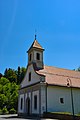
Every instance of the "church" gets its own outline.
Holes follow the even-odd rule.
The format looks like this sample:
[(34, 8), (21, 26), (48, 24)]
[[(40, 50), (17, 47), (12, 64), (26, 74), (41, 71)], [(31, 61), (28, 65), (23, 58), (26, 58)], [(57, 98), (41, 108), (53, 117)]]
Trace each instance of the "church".
[(44, 55), (43, 54), (44, 50), (42, 46), (40, 45), (36, 39), (36, 35), (35, 34), (35, 39), (30, 47), (27, 52), (28, 54), (28, 59), (27, 70), (24, 78), (20, 86), (19, 92), (18, 103), (18, 115), (32, 115), (36, 114), (37, 115), (41, 115), (41, 117), (44, 113), (51, 112), (69, 112), (73, 114), (77, 114), (80, 113), (80, 72), (76, 71), (59, 68), (51, 66), (48, 66), (44, 65), (44, 58), (43, 60)]

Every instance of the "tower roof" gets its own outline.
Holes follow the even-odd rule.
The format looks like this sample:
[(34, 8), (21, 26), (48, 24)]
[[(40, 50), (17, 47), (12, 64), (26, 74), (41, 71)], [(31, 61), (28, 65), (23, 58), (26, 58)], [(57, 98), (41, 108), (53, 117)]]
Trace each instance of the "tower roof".
[(27, 50), (27, 53), (30, 49), (35, 48), (39, 49), (44, 50), (41, 45), (40, 45), (36, 39), (35, 39), (32, 44), (28, 51)]

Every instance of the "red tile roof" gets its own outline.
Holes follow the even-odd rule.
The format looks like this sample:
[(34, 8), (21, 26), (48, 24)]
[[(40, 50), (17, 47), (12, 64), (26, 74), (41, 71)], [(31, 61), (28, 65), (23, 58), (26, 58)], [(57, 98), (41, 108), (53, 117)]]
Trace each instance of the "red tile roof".
[(69, 77), (72, 83), (72, 86), (75, 87), (80, 87), (80, 72), (71, 70), (64, 69), (55, 67), (48, 66), (44, 66), (44, 69), (37, 71), (36, 72), (41, 75), (45, 75), (46, 79), (45, 77), (47, 83), (50, 84), (54, 85), (67, 86), (67, 80)]

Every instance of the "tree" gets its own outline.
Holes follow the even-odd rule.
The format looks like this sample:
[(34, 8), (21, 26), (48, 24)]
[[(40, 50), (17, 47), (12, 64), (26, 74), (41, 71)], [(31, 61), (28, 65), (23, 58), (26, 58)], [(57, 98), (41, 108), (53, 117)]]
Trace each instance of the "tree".
[(7, 96), (6, 98), (5, 94), (0, 94), (0, 109), (2, 109), (6, 106), (7, 100)]
[(1, 111), (5, 113), (8, 113), (8, 111), (13, 112), (15, 112), (17, 110), (18, 106), (18, 92), (19, 86), (22, 81), (24, 77), (26, 72), (26, 68), (22, 67), (21, 69), (19, 65), (17, 70), (15, 70), (10, 68), (5, 70), (4, 75), (0, 74), (0, 114), (1, 112)]
[(17, 77), (17, 84), (20, 84), (20, 77), (21, 75), (20, 66), (18, 66)]
[(13, 108), (17, 110), (18, 104), (17, 106), (18, 100), (18, 91), (19, 87), (20, 86), (16, 85), (16, 83), (11, 83), (11, 99), (10, 97), (11, 100), (9, 105), (11, 110), (11, 108)]
[(4, 74), (4, 77), (8, 78), (7, 73), (8, 75), (8, 71), (6, 67)]
[(20, 84), (22, 81), (24, 77), (26, 72), (26, 68), (22, 67), (21, 69), (19, 65), (18, 67), (17, 74), (17, 84)]
[(1, 85), (5, 85), (10, 82), (9, 81), (9, 80), (4, 77), (1, 77), (0, 82)]
[(24, 77), (26, 72), (26, 68), (22, 67), (21, 69), (21, 73), (20, 82), (21, 83)]
[(3, 76), (0, 72), (0, 78)]
[(8, 80), (9, 79), (10, 82), (17, 82), (17, 78), (16, 71), (10, 68), (8, 70), (7, 67), (4, 73), (4, 78), (5, 76)]
[(16, 110), (17, 110), (17, 108), (18, 104), (17, 106), (18, 100), (18, 94), (19, 84), (18, 86), (15, 82), (11, 82), (7, 79), (3, 77), (1, 77), (0, 82), (0, 109), (4, 109), (2, 108), (6, 107), (8, 111), (13, 108)]
[(24, 77), (26, 72), (26, 68), (24, 67), (20, 68), (20, 67), (19, 65), (17, 70), (16, 70), (9, 68), (8, 70), (7, 67), (4, 73), (4, 78), (5, 76), (8, 80), (9, 79), (10, 82), (17, 82), (15, 83), (20, 84), (22, 81)]

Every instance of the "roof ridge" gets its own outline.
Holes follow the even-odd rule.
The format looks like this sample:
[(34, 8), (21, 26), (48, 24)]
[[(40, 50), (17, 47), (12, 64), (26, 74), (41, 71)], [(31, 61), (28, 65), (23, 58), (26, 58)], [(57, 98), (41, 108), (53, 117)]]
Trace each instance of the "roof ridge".
[(41, 73), (53, 75), (60, 76), (68, 77), (73, 78), (80, 79), (80, 77), (76, 77), (65, 75), (61, 74), (63, 75), (60, 74), (50, 73), (43, 71), (44, 72), (39, 72)]
[(46, 67), (50, 67), (63, 70), (71, 71), (75, 72), (80, 73), (79, 71), (76, 71), (65, 68), (61, 68), (54, 66), (43, 65)]

